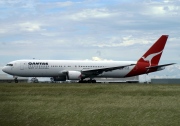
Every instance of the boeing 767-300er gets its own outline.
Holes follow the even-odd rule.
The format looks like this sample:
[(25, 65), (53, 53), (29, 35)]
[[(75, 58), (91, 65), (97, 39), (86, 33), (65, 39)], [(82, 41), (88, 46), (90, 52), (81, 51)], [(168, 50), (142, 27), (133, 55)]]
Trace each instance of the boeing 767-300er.
[[(14, 78), (16, 83), (18, 83), (18, 77), (49, 77), (54, 81), (78, 80), (79, 80), (80, 83), (85, 82), (95, 83), (97, 81), (93, 79), (96, 78), (122, 78), (145, 74), (162, 70), (167, 66), (175, 64), (176, 63), (174, 63), (159, 65), (158, 64), (168, 37), (168, 35), (162, 35), (152, 46), (138, 61), (90, 61), (68, 60), (19, 60), (13, 61), (4, 66), (2, 70), (6, 73), (13, 75)], [(85, 81), (84, 78), (89, 78), (89, 79)]]

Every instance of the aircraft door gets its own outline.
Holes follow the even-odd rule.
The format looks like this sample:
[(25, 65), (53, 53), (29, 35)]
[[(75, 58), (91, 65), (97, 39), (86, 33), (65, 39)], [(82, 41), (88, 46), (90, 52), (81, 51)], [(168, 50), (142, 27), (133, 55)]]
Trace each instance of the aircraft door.
[(24, 66), (25, 68), (26, 63), (22, 62), (20, 64), (20, 70), (24, 70)]
[(11, 66), (11, 69), (12, 71), (15, 65), (15, 63)]

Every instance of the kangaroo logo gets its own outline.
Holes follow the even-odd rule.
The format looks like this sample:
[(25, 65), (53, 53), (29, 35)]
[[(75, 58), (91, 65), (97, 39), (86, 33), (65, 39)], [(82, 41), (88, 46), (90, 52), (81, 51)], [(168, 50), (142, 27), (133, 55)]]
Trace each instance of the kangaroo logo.
[(145, 58), (146, 57), (142, 57), (143, 60), (149, 62), (149, 68), (151, 66), (151, 62), (153, 58), (161, 53), (162, 53), (163, 50), (157, 53), (154, 53), (149, 55)]

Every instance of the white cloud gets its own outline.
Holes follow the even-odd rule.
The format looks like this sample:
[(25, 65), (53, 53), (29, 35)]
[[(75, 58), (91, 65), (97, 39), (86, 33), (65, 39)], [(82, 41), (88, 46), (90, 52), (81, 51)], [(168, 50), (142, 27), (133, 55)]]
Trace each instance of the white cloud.
[(1, 0), (0, 3), (1, 4), (7, 4), (5, 3), (10, 4), (16, 4), (22, 1), (23, 0)]
[(92, 60), (95, 61), (111, 61), (113, 60), (109, 60), (98, 57), (92, 57)]
[(174, 16), (179, 15), (180, 8), (178, 4), (179, 3), (174, 2), (176, 1), (173, 1), (169, 2), (171, 1), (157, 2), (158, 1), (154, 2), (155, 1), (148, 3), (144, 3), (144, 6), (146, 7), (143, 7), (144, 11), (143, 9), (142, 14), (148, 15), (153, 17), (156, 16), (162, 17), (163, 16), (167, 17), (169, 14), (169, 16), (173, 16), (174, 14)]
[(31, 32), (45, 30), (41, 28), (41, 24), (37, 23), (28, 22), (24, 22), (24, 23), (19, 24), (20, 28), (22, 31), (26, 31)]
[(74, 5), (72, 4), (74, 3), (70, 1), (66, 1), (64, 2), (60, 2), (54, 3), (59, 7), (66, 7)]
[(102, 47), (118, 47), (123, 46), (121, 47), (126, 46), (131, 46), (137, 44), (148, 44), (153, 43), (152, 41), (143, 39), (144, 38), (134, 38), (131, 36), (128, 36), (124, 37), (112, 37), (106, 42), (95, 44), (93, 44), (93, 46)]
[(2, 34), (7, 33), (7, 29), (0, 29), (0, 34)]
[(1, 25), (0, 25), (1, 27), (0, 32), (0, 36), (2, 35), (6, 35), (4, 36), (8, 35), (11, 36), (15, 34), (18, 36), (19, 35), (23, 36), (24, 34), (25, 36), (25, 32), (39, 32), (39, 31), (43, 32), (45, 29), (41, 26), (44, 26), (40, 23), (32, 22), (27, 21), (29, 22), (18, 22), (20, 21), (14, 22), (8, 21), (6, 24), (5, 22)]
[(12, 44), (15, 45), (21, 46), (28, 45), (32, 45), (33, 43), (29, 41), (25, 40), (26, 41), (13, 41)]
[(99, 18), (105, 18), (112, 17), (112, 16), (116, 14), (114, 13), (108, 12), (110, 11), (105, 8), (101, 8), (99, 9), (85, 9), (79, 12), (75, 13), (69, 17), (74, 20), (84, 20), (94, 18), (98, 19)]

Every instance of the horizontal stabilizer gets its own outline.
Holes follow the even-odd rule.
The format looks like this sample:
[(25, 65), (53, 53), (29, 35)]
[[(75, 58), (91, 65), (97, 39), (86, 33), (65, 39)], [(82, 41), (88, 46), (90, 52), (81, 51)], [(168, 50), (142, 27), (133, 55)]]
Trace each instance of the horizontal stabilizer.
[(153, 69), (158, 68), (156, 69), (161, 68), (167, 66), (177, 64), (175, 63), (172, 63), (168, 64), (158, 65), (156, 66), (146, 67), (146, 69)]

